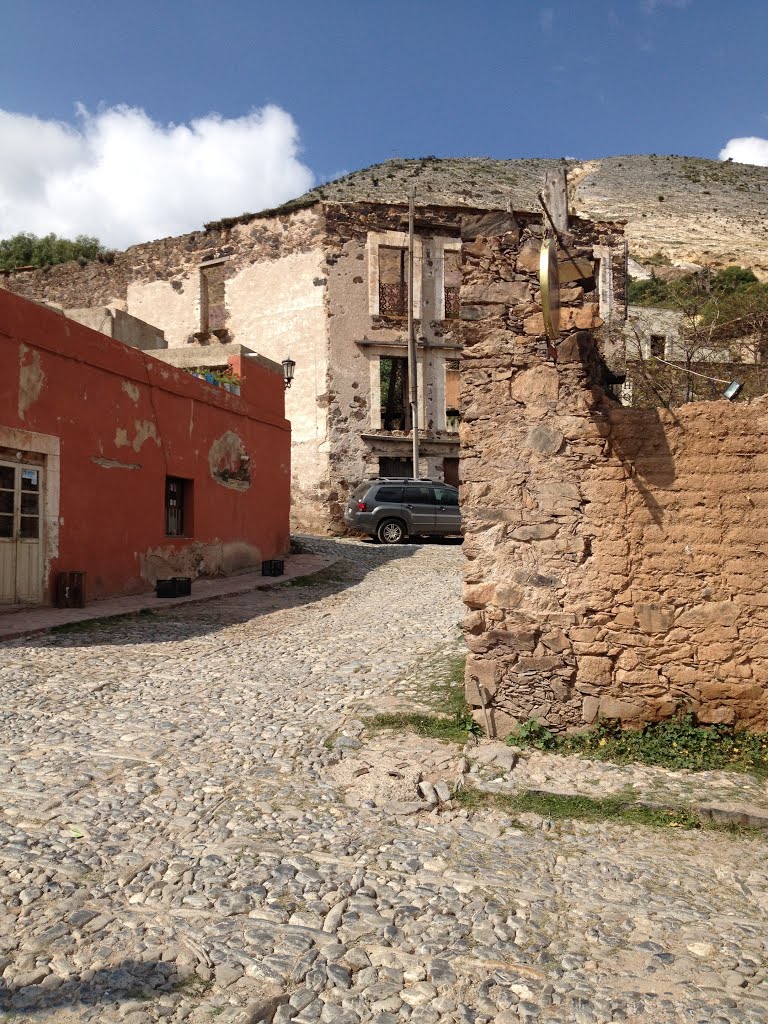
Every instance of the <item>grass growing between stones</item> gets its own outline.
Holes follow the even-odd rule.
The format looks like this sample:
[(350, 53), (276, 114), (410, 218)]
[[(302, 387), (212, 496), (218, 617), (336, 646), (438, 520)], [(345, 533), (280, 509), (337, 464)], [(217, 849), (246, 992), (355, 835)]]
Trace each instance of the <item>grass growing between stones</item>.
[(411, 731), (421, 736), (465, 744), (470, 734), (478, 734), (480, 730), (473, 718), (464, 696), (464, 668), (466, 656), (457, 654), (445, 658), (441, 670), (442, 679), (428, 687), (428, 703), (435, 707), (435, 712), (394, 712), (377, 714), (366, 719), (367, 726), (373, 730)]
[(762, 778), (768, 777), (768, 734), (756, 734), (723, 725), (705, 726), (698, 723), (693, 713), (687, 712), (663, 722), (650, 724), (639, 730), (623, 730), (619, 721), (601, 720), (590, 732), (556, 736), (539, 723), (532, 721), (522, 723), (508, 739), (510, 744), (526, 745), (556, 753), (582, 754), (591, 758), (622, 764), (639, 763), (663, 767), (673, 770), (706, 771), (727, 769), (733, 771), (749, 772)]
[(307, 588), (318, 588), (346, 581), (347, 577), (342, 569), (337, 563), (313, 574), (295, 577), (289, 580), (283, 582), (283, 586)]
[(395, 712), (376, 715), (365, 720), (368, 727), (374, 730), (386, 729), (413, 732), (420, 736), (456, 742), (461, 744), (465, 743), (472, 727), (471, 715), (447, 717), (422, 713)]
[(454, 799), (467, 810), (496, 809), (513, 816), (523, 813), (533, 813), (555, 821), (574, 820), (590, 823), (612, 823), (627, 826), (640, 826), (715, 831), (737, 837), (751, 837), (766, 840), (766, 833), (758, 829), (733, 823), (702, 820), (694, 811), (684, 808), (651, 807), (629, 802), (619, 796), (592, 798), (587, 796), (537, 792), (529, 791), (513, 795), (491, 794), (468, 788), (460, 791)]
[(138, 620), (145, 620), (150, 617), (154, 617), (159, 611), (165, 611), (165, 609), (155, 609), (144, 608), (137, 611), (114, 616), (108, 616), (83, 620), (51, 627), (47, 632), (52, 635), (62, 635), (87, 633), (94, 630), (115, 627), (120, 627)]

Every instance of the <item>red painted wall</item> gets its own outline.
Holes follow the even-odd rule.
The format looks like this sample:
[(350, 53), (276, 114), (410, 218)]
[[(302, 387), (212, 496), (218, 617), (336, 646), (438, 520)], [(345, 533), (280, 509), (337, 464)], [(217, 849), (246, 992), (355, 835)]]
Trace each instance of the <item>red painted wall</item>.
[[(50, 563), (49, 596), (58, 570), (86, 570), (88, 598), (149, 590), (158, 575), (194, 575), (231, 569), (284, 554), (289, 546), (290, 426), (285, 419), (282, 374), (251, 360), (244, 367), (240, 398), (41, 307), (0, 288), (0, 427), (23, 429), (61, 438), (59, 555)], [(193, 536), (182, 538), (165, 536), (165, 477), (175, 476), (193, 480)], [(252, 481), (226, 487), (227, 469), (233, 473), (245, 464)], [(209, 457), (219, 446), (219, 459), (210, 466)]]

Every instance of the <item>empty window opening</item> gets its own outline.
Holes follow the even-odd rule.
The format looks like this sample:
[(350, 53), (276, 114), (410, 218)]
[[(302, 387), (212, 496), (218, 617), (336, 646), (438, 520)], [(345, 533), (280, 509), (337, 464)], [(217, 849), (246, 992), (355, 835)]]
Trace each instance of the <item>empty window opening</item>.
[[(379, 475), (383, 477), (396, 478), (408, 478), (413, 476), (412, 465), (412, 459), (401, 457), (379, 457)], [(399, 496), (397, 500), (401, 500)]]
[(200, 329), (203, 334), (224, 332), (226, 319), (225, 292), (225, 263), (221, 262), (210, 266), (204, 266), (200, 268), (201, 281), (200, 308)]
[(407, 359), (402, 357), (380, 357), (380, 384), (381, 420), (382, 428), (386, 430), (410, 430), (410, 422), (408, 399), (407, 368)]
[(652, 357), (665, 358), (666, 342), (666, 337), (662, 335), (650, 335), (650, 354)]
[(447, 360), (445, 366), (445, 400), (446, 430), (453, 432), (458, 431), (460, 417), (459, 408), (459, 388), (460, 380), (458, 360)]
[(379, 310), (382, 315), (407, 316), (408, 308), (408, 252), (406, 248), (379, 246)]
[(175, 477), (166, 477), (165, 498), (165, 531), (167, 536), (187, 537), (192, 535), (192, 491), (193, 481)]
[(443, 478), (445, 483), (457, 487), (459, 486), (459, 458), (447, 457), (443, 461)]
[(601, 272), (601, 259), (598, 257), (593, 260), (593, 274), (584, 278), (578, 279), (576, 283), (581, 285), (585, 294), (590, 294), (597, 290), (599, 284)]
[(459, 319), (460, 313), (461, 258), (459, 250), (445, 250), (444, 255), (444, 319)]

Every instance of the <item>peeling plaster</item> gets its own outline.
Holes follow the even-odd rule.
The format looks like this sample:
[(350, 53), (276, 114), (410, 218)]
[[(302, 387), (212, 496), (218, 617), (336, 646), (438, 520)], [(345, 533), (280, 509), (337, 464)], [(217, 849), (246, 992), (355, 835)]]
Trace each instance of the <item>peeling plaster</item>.
[(133, 470), (140, 469), (143, 467), (138, 463), (126, 463), (116, 460), (92, 456), (91, 457), (91, 462), (104, 468), (119, 468)]
[(141, 577), (153, 585), (157, 580), (177, 576), (199, 577), (224, 576), (260, 565), (263, 554), (258, 547), (241, 541), (226, 542), (216, 539), (210, 543), (193, 543), (180, 550), (169, 545), (148, 550), (137, 554)]
[(139, 388), (134, 384), (129, 381), (124, 381), (121, 386), (123, 391), (135, 402), (138, 402), (139, 398)]
[(208, 462), (212, 478), (220, 485), (232, 489), (243, 491), (247, 490), (251, 487), (250, 458), (244, 444), (237, 434), (231, 431), (227, 431), (210, 446), (208, 457)]
[(149, 420), (141, 421), (134, 421), (135, 435), (132, 442), (129, 440), (128, 433), (124, 428), (117, 428), (115, 434), (115, 447), (126, 447), (130, 446), (138, 453), (146, 440), (153, 439), (159, 448), (161, 443), (158, 435), (156, 426), (154, 422)]
[(37, 350), (30, 350), (26, 345), (20, 344), (18, 415), (23, 420), (28, 409), (39, 397), (46, 378), (41, 368), (40, 355)]

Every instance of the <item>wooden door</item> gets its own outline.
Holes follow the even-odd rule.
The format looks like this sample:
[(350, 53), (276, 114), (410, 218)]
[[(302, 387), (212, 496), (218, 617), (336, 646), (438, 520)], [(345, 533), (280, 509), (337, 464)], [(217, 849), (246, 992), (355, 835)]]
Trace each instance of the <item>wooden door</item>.
[(0, 462), (0, 604), (36, 604), (42, 601), (43, 540), (42, 535), (42, 497), (43, 471), (40, 466), (17, 463)]

